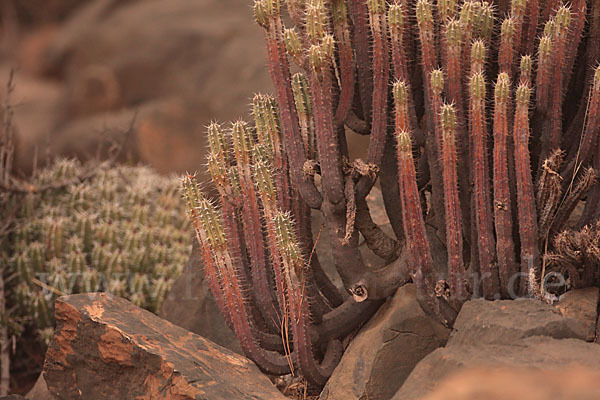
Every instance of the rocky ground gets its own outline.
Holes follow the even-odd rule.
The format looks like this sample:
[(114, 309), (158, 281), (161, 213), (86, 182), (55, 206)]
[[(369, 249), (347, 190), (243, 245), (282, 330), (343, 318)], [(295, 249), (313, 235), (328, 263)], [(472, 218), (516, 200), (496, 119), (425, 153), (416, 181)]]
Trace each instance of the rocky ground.
[[(414, 286), (410, 284), (400, 288), (351, 339), (340, 363), (318, 398), (322, 400), (352, 399), (371, 400), (440, 400), (599, 399), (600, 395), (597, 380), (600, 376), (600, 357), (598, 311), (600, 292), (598, 288), (579, 289), (565, 293), (555, 306), (529, 299), (502, 301), (471, 300), (464, 305), (452, 331), (423, 312), (417, 301)], [(215, 307), (204, 278), (198, 254), (194, 252), (163, 306), (159, 317), (137, 308), (124, 300), (104, 295), (93, 297), (78, 295), (61, 298), (57, 304), (57, 325), (54, 339), (46, 358), (43, 376), (27, 398), (43, 400), (52, 399), (51, 392), (60, 399), (81, 398), (91, 399), (148, 397), (187, 398), (229, 398), (267, 399), (286, 398), (277, 388), (294, 398), (303, 398), (301, 390), (293, 390), (299, 383), (290, 377), (269, 380), (241, 355), (239, 344)], [(376, 209), (381, 200), (376, 190), (369, 198), (372, 208)], [(326, 245), (317, 252), (325, 257)]]
[[(598, 287), (568, 292), (555, 307), (536, 300), (495, 301), (473, 300), (465, 304), (451, 332), (423, 313), (416, 300), (414, 287), (410, 284), (401, 288), (355, 336), (319, 398), (323, 400), (350, 399), (400, 400), (483, 399), (599, 399), (600, 391), (596, 381), (600, 376), (600, 350), (597, 325)], [(226, 348), (137, 308), (124, 300), (105, 295), (74, 295), (59, 299), (56, 306), (57, 328), (45, 362), (44, 379), (27, 398), (36, 399), (51, 399), (50, 393), (60, 399), (80, 398), (93, 399), (146, 397), (188, 399), (202, 398), (215, 399), (227, 398), (268, 399), (285, 398), (253, 364), (235, 352), (238, 347), (232, 335)], [(204, 325), (219, 320), (213, 308), (204, 315)], [(222, 332), (204, 330), (204, 334), (223, 343)], [(197, 296), (204, 297), (206, 292), (200, 291)]]
[[(247, 0), (123, 0), (47, 1), (45, 11), (37, 16), (35, 0), (22, 0), (18, 12), (29, 16), (29, 25), (3, 45), (0, 61), (0, 80), (14, 66), (19, 70), (12, 100), (17, 105), (15, 121), (18, 134), (18, 170), (28, 173), (36, 150), (40, 160), (57, 155), (95, 156), (101, 143), (127, 141), (125, 159), (145, 162), (165, 173), (199, 169), (204, 162), (204, 127), (213, 119), (225, 121), (246, 115), (252, 92), (271, 89), (260, 28), (255, 27)], [(337, 369), (320, 395), (320, 400), (352, 399), (494, 400), (525, 399), (600, 399), (600, 348), (598, 344), (598, 288), (589, 288), (566, 293), (556, 306), (530, 300), (488, 302), (476, 299), (465, 304), (452, 332), (424, 314), (416, 300), (413, 286), (402, 287), (352, 339)], [(158, 317), (138, 309), (123, 300), (107, 297), (69, 296), (58, 303), (56, 335), (46, 359), (44, 375), (28, 395), (28, 399), (77, 398), (93, 399), (147, 397), (231, 399), (239, 398), (270, 399), (284, 398), (272, 382), (242, 355), (237, 340), (218, 313), (202, 275), (202, 266), (197, 254), (193, 254)], [(325, 240), (318, 251), (321, 260), (327, 260)], [(282, 389), (294, 380), (284, 379), (278, 381)]]

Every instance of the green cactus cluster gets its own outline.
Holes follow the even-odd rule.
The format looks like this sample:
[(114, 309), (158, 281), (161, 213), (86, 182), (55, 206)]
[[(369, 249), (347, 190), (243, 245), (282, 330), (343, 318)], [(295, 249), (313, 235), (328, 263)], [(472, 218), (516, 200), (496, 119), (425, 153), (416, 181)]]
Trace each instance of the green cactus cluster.
[(30, 181), (31, 189), (54, 183), (59, 188), (36, 193), (35, 189), (15, 200), (21, 202), (14, 231), (1, 249), (1, 263), (7, 266), (4, 273), (7, 284), (11, 286), (9, 302), (17, 309), (12, 313), (15, 329), (33, 328), (45, 343), (51, 338), (53, 327), (53, 300), (61, 294), (69, 294), (104, 291), (129, 299), (137, 306), (156, 312), (189, 257), (191, 243), (185, 209), (179, 195), (177, 178), (161, 177), (147, 167), (118, 166), (110, 168), (101, 168), (87, 179), (79, 180), (84, 168), (77, 160), (59, 159), (49, 167), (39, 171)]

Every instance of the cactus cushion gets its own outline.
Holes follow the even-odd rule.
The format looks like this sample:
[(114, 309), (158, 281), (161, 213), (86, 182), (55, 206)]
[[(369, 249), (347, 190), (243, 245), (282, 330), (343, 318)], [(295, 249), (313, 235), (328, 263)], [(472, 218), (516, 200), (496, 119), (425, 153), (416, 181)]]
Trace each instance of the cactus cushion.
[(31, 181), (32, 188), (54, 183), (59, 188), (25, 194), (18, 209), (16, 229), (2, 248), (2, 261), (9, 266), (5, 274), (6, 284), (10, 287), (8, 303), (17, 308), (11, 315), (13, 329), (33, 328), (45, 342), (50, 338), (53, 328), (53, 301), (58, 295), (100, 291), (107, 291), (130, 300), (138, 306), (155, 312), (187, 260), (191, 247), (188, 224), (179, 192), (178, 179), (160, 176), (146, 167), (119, 166), (108, 168), (103, 166), (79, 180), (85, 170), (77, 161), (62, 159), (47, 168), (39, 171)]

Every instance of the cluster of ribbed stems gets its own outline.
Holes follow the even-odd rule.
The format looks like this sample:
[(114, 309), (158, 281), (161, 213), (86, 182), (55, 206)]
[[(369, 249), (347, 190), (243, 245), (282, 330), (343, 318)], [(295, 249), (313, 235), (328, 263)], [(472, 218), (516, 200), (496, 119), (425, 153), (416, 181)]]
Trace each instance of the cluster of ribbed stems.
[[(600, 2), (579, 0), (566, 5), (557, 0), (501, 0), (497, 4), (470, 0), (409, 1), (359, 0), (287, 0), (285, 6), (293, 27), (285, 28), (279, 0), (255, 0), (255, 18), (265, 33), (270, 72), (275, 90), (273, 97), (258, 95), (253, 100), (253, 124), (238, 121), (225, 131), (218, 123), (209, 126), (209, 169), (220, 196), (218, 202), (207, 201), (192, 176), (184, 178), (184, 190), (202, 253), (207, 278), (219, 308), (238, 337), (246, 354), (268, 373), (281, 374), (298, 371), (313, 386), (323, 386), (341, 356), (343, 339), (371, 316), (383, 300), (412, 279), (423, 309), (450, 327), (463, 303), (471, 297), (508, 298), (519, 296), (548, 297), (544, 277), (558, 265), (566, 275), (563, 290), (575, 282), (574, 248), (597, 237), (597, 227), (589, 228), (600, 219), (600, 184), (595, 177), (600, 168)], [(318, 262), (310, 219), (313, 211), (321, 212), (343, 291), (335, 286)], [(393, 235), (374, 223), (365, 197), (378, 182)], [(370, 135), (366, 160), (350, 158), (347, 141), (353, 134)], [(382, 262), (377, 268), (367, 267), (359, 250), (359, 236)], [(577, 277), (577, 286), (592, 284), (598, 264), (583, 262), (586, 273)], [(562, 238), (567, 227), (584, 235), (574, 244)]]

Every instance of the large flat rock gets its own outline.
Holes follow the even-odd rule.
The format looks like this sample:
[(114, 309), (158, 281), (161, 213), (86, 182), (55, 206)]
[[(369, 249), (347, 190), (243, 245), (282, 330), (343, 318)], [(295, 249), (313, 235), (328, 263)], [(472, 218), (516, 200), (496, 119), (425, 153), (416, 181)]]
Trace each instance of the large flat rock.
[[(392, 399), (399, 400), (421, 399), (425, 396), (432, 395), (427, 399), (530, 399), (523, 390), (523, 396), (511, 397), (502, 397), (507, 391), (486, 389), (480, 397), (473, 397), (469, 394), (462, 397), (446, 396), (438, 386), (445, 380), (452, 380), (454, 376), (472, 370), (484, 375), (502, 369), (511, 371), (526, 370), (535, 370), (550, 374), (567, 367), (579, 368), (590, 375), (600, 371), (600, 346), (595, 343), (589, 343), (591, 327), (595, 321), (594, 303), (598, 297), (596, 291), (584, 291), (571, 295), (579, 303), (563, 299), (558, 308), (536, 300), (488, 301), (477, 299), (465, 303), (455, 323), (454, 329), (445, 347), (433, 351), (418, 364)], [(515, 379), (514, 385), (524, 387), (538, 381), (540, 377), (523, 375), (522, 380)], [(469, 376), (467, 386), (476, 391), (482, 383)], [(499, 388), (500, 378), (490, 381), (489, 386)], [(535, 387), (531, 387), (531, 393), (536, 393)], [(562, 397), (557, 398), (586, 398), (582, 397)]]
[(600, 289), (597, 287), (586, 288), (571, 290), (561, 296), (556, 307), (561, 314), (566, 317), (578, 320), (586, 329), (586, 340), (590, 342), (596, 340), (596, 326), (598, 318), (598, 307), (600, 296)]
[(566, 338), (573, 338), (586, 340), (588, 336), (588, 328), (585, 323), (578, 319), (570, 316), (564, 316), (553, 306), (539, 301), (527, 299), (488, 301), (481, 299), (467, 301), (463, 306), (454, 325), (454, 330), (449, 341), (448, 345), (471, 344), (514, 344), (524, 338), (540, 335), (547, 336), (559, 339)]
[(444, 345), (449, 335), (450, 331), (432, 317), (425, 315), (416, 298), (416, 291), (413, 284), (402, 286), (378, 311), (351, 342), (321, 395), (321, 400), (360, 399), (385, 400), (391, 398), (421, 359), (437, 348)]
[(476, 368), (486, 371), (490, 371), (498, 368), (519, 369), (534, 369), (542, 371), (550, 371), (559, 369), (567, 366), (578, 366), (592, 372), (600, 370), (600, 345), (593, 343), (589, 343), (576, 339), (557, 339), (541, 336), (533, 336), (521, 340), (517, 345), (495, 345), (491, 344), (477, 345), (454, 345), (436, 350), (422, 360), (415, 368), (402, 387), (392, 399), (397, 400), (405, 400), (420, 399), (434, 390), (439, 382), (452, 375), (467, 369)]
[(527, 369), (472, 369), (463, 371), (444, 380), (434, 392), (421, 400), (518, 400), (522, 399), (531, 400), (595, 400), (600, 399), (600, 388), (597, 383), (600, 379), (600, 371), (593, 371), (589, 369), (567, 366), (561, 369), (550, 371), (546, 370), (542, 371)]
[(56, 327), (54, 338), (49, 347), (44, 368), (44, 376), (50, 393), (59, 399), (175, 399), (180, 400), (217, 399), (280, 399), (284, 398), (251, 361), (212, 342), (134, 306), (126, 300), (105, 294), (80, 294), (58, 298), (55, 305)]

